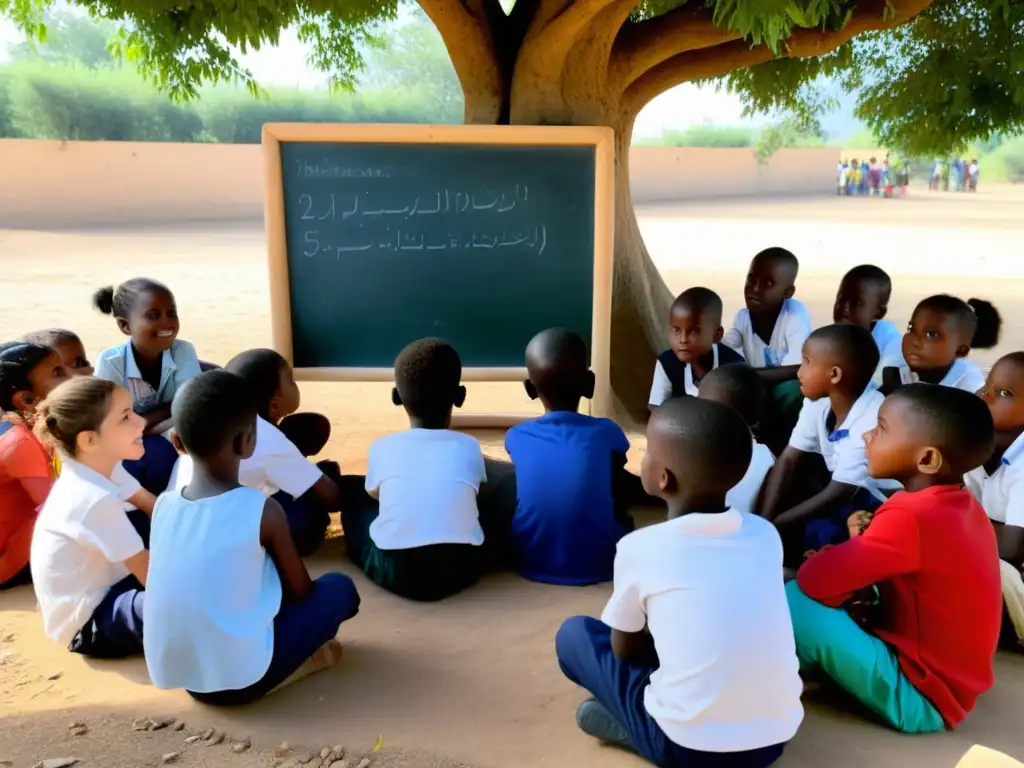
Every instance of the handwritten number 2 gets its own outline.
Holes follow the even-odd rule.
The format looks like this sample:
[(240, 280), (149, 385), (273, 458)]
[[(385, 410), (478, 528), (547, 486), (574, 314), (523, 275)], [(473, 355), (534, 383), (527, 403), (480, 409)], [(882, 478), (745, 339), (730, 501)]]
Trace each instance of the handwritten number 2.
[(300, 196), (299, 201), (300, 205), (305, 204), (305, 210), (301, 216), (301, 220), (310, 220), (315, 218), (313, 214), (311, 213), (313, 205), (313, 200), (311, 196), (312, 195), (304, 194)]
[(318, 230), (307, 230), (305, 233), (305, 243), (307, 247), (304, 250), (304, 256), (311, 257), (317, 255), (320, 249), (320, 243), (316, 236), (318, 235)]

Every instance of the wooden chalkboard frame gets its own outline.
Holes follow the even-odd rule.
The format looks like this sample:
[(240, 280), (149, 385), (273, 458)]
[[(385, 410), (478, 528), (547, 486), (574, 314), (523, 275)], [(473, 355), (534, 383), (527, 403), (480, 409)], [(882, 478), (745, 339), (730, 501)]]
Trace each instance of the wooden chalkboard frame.
[[(595, 152), (593, 321), (590, 343), (591, 365), (597, 384), (591, 410), (596, 415), (611, 415), (610, 349), (614, 227), (614, 133), (605, 127), (392, 124), (270, 123), (263, 125), (262, 144), (264, 167), (265, 231), (267, 236), (273, 346), (290, 363), (294, 362), (283, 182), (280, 143), (297, 142), (570, 146), (592, 146)], [(295, 379), (307, 381), (392, 382), (394, 369), (362, 367), (295, 368)], [(525, 367), (472, 367), (463, 369), (463, 381), (521, 381), (527, 376)], [(478, 426), (489, 426), (497, 422), (484, 416)], [(504, 416), (503, 422), (519, 420)]]

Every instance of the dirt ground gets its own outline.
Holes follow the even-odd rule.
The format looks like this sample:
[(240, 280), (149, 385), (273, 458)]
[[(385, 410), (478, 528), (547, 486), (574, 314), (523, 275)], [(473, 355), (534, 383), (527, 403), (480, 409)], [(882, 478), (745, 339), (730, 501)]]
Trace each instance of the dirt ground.
[[(582, 694), (560, 676), (553, 654), (553, 634), (565, 616), (599, 612), (609, 588), (559, 588), (528, 583), (509, 575), (490, 576), (480, 586), (435, 606), (415, 605), (388, 595), (351, 571), (335, 540), (309, 564), (314, 572), (340, 568), (355, 575), (364, 601), (361, 614), (341, 628), (345, 654), (341, 666), (239, 711), (220, 711), (193, 703), (184, 693), (154, 690), (141, 659), (114, 663), (85, 662), (45, 639), (30, 588), (0, 593), (0, 764), (28, 768), (44, 758), (78, 756), (82, 766), (160, 766), (163, 755), (181, 750), (174, 765), (251, 768), (274, 763), (272, 749), (285, 739), (293, 746), (289, 759), (341, 743), (352, 768), (368, 753), (373, 765), (415, 768), (574, 766), (625, 768), (641, 761), (581, 736), (572, 718)], [(650, 251), (674, 291), (702, 283), (721, 292), (730, 315), (739, 306), (744, 269), (753, 252), (770, 244), (786, 245), (802, 259), (797, 296), (808, 304), (816, 324), (828, 323), (838, 277), (856, 263), (875, 262), (893, 274), (895, 289), (889, 317), (902, 326), (917, 300), (936, 291), (991, 299), (1003, 312), (1005, 323), (1001, 347), (972, 355), (983, 366), (1012, 349), (1024, 349), (1024, 263), (1020, 250), (1024, 228), (1024, 189), (992, 188), (971, 196), (917, 193), (906, 199), (725, 200), (641, 210), (641, 223)], [(95, 288), (141, 274), (166, 281), (175, 291), (182, 320), (181, 336), (195, 343), (203, 358), (218, 362), (247, 347), (270, 345), (269, 306), (262, 231), (260, 223), (183, 224), (174, 228), (39, 232), (0, 230), (0, 260), (6, 284), (0, 311), (0, 337), (58, 324), (78, 331), (92, 354), (120, 339), (112, 321), (91, 310), (90, 295)], [(1024, 733), (1017, 725), (1024, 683), (1024, 658), (999, 654), (996, 685), (957, 732), (923, 738), (899, 736), (828, 703), (809, 702), (806, 722), (779, 766), (855, 766), (951, 768), (974, 742), (1024, 758)], [(348, 472), (363, 472), (367, 447), (374, 438), (404, 426), (401, 412), (390, 405), (389, 384), (302, 384), (303, 407), (330, 415), (335, 433), (326, 452)], [(471, 384), (466, 411), (533, 411), (519, 384)], [(134, 718), (177, 717), (187, 722), (187, 730), (133, 731)], [(230, 737), (221, 745), (185, 744), (186, 737), (210, 727), (226, 730)], [(501, 455), (501, 434), (481, 434), (487, 453)], [(632, 466), (639, 465), (643, 436), (633, 435)], [(249, 738), (253, 748), (235, 755), (230, 744)], [(87, 724), (84, 736), (68, 732), (73, 721)]]

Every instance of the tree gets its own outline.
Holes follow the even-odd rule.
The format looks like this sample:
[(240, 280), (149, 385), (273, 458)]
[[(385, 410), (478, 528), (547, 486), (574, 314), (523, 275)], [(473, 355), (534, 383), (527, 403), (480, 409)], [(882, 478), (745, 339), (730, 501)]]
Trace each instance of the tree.
[[(617, 152), (615, 270), (612, 328), (612, 384), (623, 405), (636, 416), (644, 411), (654, 349), (662, 347), (669, 292), (645, 250), (629, 196), (628, 157), (633, 122), (640, 109), (661, 92), (685, 82), (715, 80), (741, 94), (753, 110), (784, 110), (805, 121), (822, 102), (815, 85), (821, 77), (835, 78), (865, 94), (858, 113), (890, 147), (905, 144), (916, 153), (1024, 126), (1024, 4), (1017, 0), (516, 0), (507, 11), (497, 0), (417, 0), (442, 36), (465, 95), (465, 121), (474, 123), (610, 125), (615, 131)], [(294, 25), (312, 48), (310, 61), (341, 86), (352, 87), (364, 44), (372, 41), (377, 22), (395, 17), (399, 0), (208, 0), (201, 3), (164, 0), (71, 0), (92, 13), (123, 25), (121, 52), (175, 97), (194, 96), (198, 82), (240, 78), (254, 88), (251, 75), (236, 65), (229, 46), (245, 49), (276, 43), (281, 29)], [(0, 0), (0, 10), (30, 34), (37, 34), (42, 12), (54, 0)]]
[(114, 61), (108, 48), (108, 42), (115, 35), (116, 26), (108, 21), (99, 21), (64, 11), (47, 13), (41, 21), (44, 32), (40, 35), (40, 26), (36, 26), (36, 38), (38, 42), (29, 41), (8, 46), (8, 52), (13, 60), (40, 59), (48, 62), (72, 66), (82, 66), (92, 70), (113, 66)]

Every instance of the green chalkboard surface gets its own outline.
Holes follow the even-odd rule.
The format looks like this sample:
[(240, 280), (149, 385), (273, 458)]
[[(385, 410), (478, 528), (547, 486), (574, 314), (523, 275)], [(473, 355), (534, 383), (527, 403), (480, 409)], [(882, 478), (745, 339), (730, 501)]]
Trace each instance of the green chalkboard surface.
[(409, 342), (429, 335), (444, 338), (457, 348), (466, 367), (521, 367), (526, 344), (537, 331), (554, 326), (568, 327), (587, 339), (591, 338), (594, 292), (595, 147), (574, 145), (552, 146), (451, 144), (282, 142), (280, 148), (294, 365), (299, 368), (332, 367), (356, 368), (391, 367), (399, 351)]

